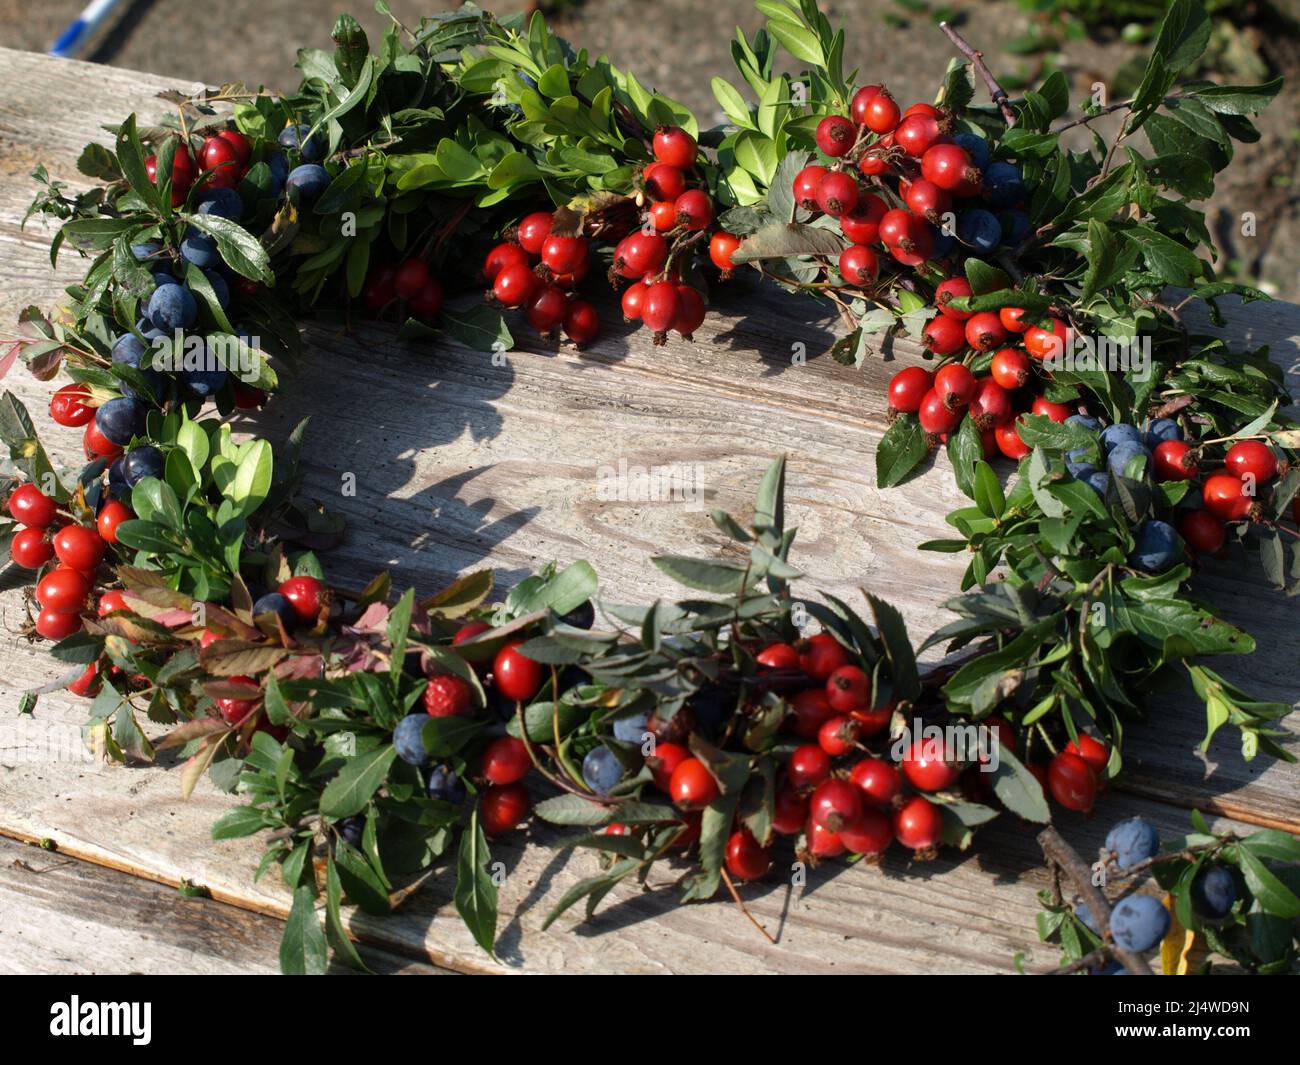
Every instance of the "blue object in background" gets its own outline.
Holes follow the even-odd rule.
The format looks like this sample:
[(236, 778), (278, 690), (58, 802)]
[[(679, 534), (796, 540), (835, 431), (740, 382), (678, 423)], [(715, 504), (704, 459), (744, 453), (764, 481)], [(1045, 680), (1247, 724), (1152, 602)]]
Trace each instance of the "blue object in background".
[(51, 56), (67, 58), (75, 57), (103, 22), (118, 4), (119, 0), (92, 0), (75, 19), (67, 26), (48, 51)]

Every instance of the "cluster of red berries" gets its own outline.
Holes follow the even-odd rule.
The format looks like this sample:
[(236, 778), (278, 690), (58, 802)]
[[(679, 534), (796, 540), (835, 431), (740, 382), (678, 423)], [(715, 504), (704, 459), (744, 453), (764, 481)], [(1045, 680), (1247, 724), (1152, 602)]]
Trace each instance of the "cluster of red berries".
[(490, 298), (505, 308), (523, 310), (529, 323), (546, 337), (561, 329), (569, 340), (580, 347), (596, 339), (600, 330), (600, 319), (594, 305), (572, 293), (590, 273), (592, 255), (587, 239), (580, 234), (555, 232), (555, 213), (541, 211), (528, 214), (518, 223), (513, 240), (500, 243), (490, 250), (483, 264), (483, 276), (491, 287)]
[[(65, 521), (51, 535), (51, 530), (60, 520), (60, 510), (55, 500), (43, 493), (35, 484), (25, 483), (15, 488), (8, 501), (9, 514), (20, 524), (11, 541), (10, 552), (14, 563), (27, 569), (40, 570), (57, 557), (58, 564), (44, 573), (36, 585), (36, 599), (40, 608), (35, 623), (35, 632), (44, 638), (60, 640), (82, 629), (82, 616), (94, 585), (95, 575), (107, 548), (105, 536), (95, 529)], [(114, 536), (116, 527), (124, 518), (105, 509), (100, 518), (105, 535)]]
[[(981, 435), (985, 459), (1001, 454), (1017, 462), (1032, 450), (1021, 438), (1015, 423), (1023, 413), (1045, 416), (1062, 423), (1076, 411), (1068, 404), (1052, 402), (1039, 393), (1041, 381), (1034, 365), (1061, 351), (1069, 339), (1069, 328), (1059, 319), (1050, 319), (1047, 329), (1024, 320), (1023, 309), (1007, 307), (997, 312), (970, 312), (957, 309), (951, 301), (973, 294), (965, 278), (953, 277), (938, 284), (935, 301), (939, 313), (923, 329), (926, 348), (947, 360), (935, 371), (915, 366), (902, 370), (891, 379), (887, 395), (891, 412), (915, 414), (932, 444), (945, 441), (969, 415)], [(991, 353), (987, 373), (977, 376), (967, 364)]]
[[(206, 137), (199, 148), (197, 162), (184, 141), (178, 146), (173, 157), (171, 180), (171, 200), (174, 207), (184, 203), (192, 187), (199, 181), (206, 189), (235, 188), (247, 173), (253, 152), (252, 142), (239, 131), (227, 129)], [(151, 182), (157, 183), (157, 157), (151, 154), (144, 161), (147, 176)]]
[(431, 271), (427, 262), (422, 257), (412, 256), (396, 264), (383, 262), (372, 267), (368, 273), (362, 296), (365, 306), (372, 314), (380, 315), (397, 300), (403, 301), (407, 312), (413, 317), (428, 324), (435, 322), (443, 308), (444, 292), (440, 281)]
[[(1277, 479), (1282, 468), (1274, 451), (1263, 441), (1255, 439), (1238, 440), (1226, 451), (1222, 468), (1208, 473), (1201, 484), (1202, 509), (1186, 511), (1179, 523), (1179, 532), (1187, 544), (1201, 553), (1216, 554), (1225, 547), (1228, 523), (1257, 521), (1262, 518), (1266, 489)], [(1191, 443), (1179, 439), (1160, 442), (1151, 453), (1154, 476), (1161, 481), (1194, 480), (1202, 474), (1202, 451)], [(1299, 495), (1292, 499), (1291, 516), (1293, 522), (1300, 524), (1300, 499)]]

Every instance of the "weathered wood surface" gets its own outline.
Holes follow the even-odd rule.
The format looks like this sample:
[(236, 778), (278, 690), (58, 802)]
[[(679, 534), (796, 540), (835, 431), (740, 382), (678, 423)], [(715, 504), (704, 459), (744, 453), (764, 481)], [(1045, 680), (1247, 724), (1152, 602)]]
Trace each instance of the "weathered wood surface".
[[(839, 324), (808, 302), (744, 288), (723, 293), (694, 345), (676, 341), (654, 350), (644, 334), (615, 325), (585, 354), (543, 348), (510, 353), (502, 365), (451, 343), (406, 348), (381, 326), (346, 334), (327, 326), (309, 326), (302, 374), (248, 428), (277, 439), (311, 413), (305, 492), (348, 517), (349, 540), (328, 557), (331, 576), (341, 584), (361, 584), (383, 566), (426, 591), (471, 568), (490, 564), (507, 584), (549, 559), (593, 561), (607, 599), (646, 601), (675, 589), (647, 560), (655, 552), (711, 553), (723, 545), (707, 514), (715, 506), (745, 515), (761, 472), (775, 454), (789, 453), (787, 504), (800, 532), (794, 557), (816, 588), (855, 598), (864, 586), (897, 604), (917, 637), (943, 622), (941, 603), (957, 589), (961, 558), (916, 553), (916, 542), (946, 534), (942, 515), (962, 503), (943, 460), (903, 489), (874, 488), (874, 448), (886, 425), (883, 383), (917, 349), (904, 341), (859, 373), (820, 356), (792, 365), (796, 344), (815, 357), (827, 347)], [(508, 968), (530, 971), (1008, 971), (1013, 954), (1024, 950), (1032, 967), (1051, 966), (1056, 953), (1035, 943), (1032, 919), (1040, 886), (1032, 834), (1006, 824), (982, 835), (974, 853), (910, 869), (895, 855), (881, 869), (818, 870), (798, 898), (774, 886), (746, 888), (756, 917), (783, 933), (779, 947), (767, 945), (729, 902), (674, 909), (663, 891), (616, 893), (589, 927), (568, 916), (543, 934), (543, 915), (569, 884), (594, 871), (594, 859), (547, 850), (558, 837), (542, 825), (499, 849), (510, 873), (502, 890), (501, 959)], [(29, 730), (0, 745), (0, 783), (0, 833), (27, 839), (52, 838), (68, 853), (169, 884), (188, 877), (242, 908), (282, 916), (287, 897), (270, 879), (250, 884), (259, 848), (253, 840), (210, 844), (207, 827), (233, 801), (205, 787), (181, 804), (174, 775), (159, 767), (121, 769), (88, 764), (71, 757), (85, 706), (61, 694), (44, 697)], [(160, 78), (0, 50), (0, 320), (10, 321), (25, 304), (49, 305), (82, 265), (68, 255), (50, 272), (47, 229), (17, 226), (35, 187), (27, 175), (39, 161), (58, 179), (84, 185), (74, 165), (82, 145), (133, 109), (146, 120), (161, 115)], [(1175, 832), (1186, 826), (1185, 806), (1199, 805), (1248, 822), (1300, 830), (1296, 767), (1243, 761), (1227, 739), (1212, 746), (1208, 762), (1195, 754), (1204, 715), (1185, 692), (1151, 708), (1161, 724), (1132, 734), (1129, 790), (1163, 801), (1113, 797), (1104, 820), (1139, 807)], [(1298, 695), (1296, 609), (1254, 575), (1222, 569), (1205, 575), (1205, 594), (1260, 640), (1261, 654), (1217, 664), (1244, 687), (1294, 704)], [(474, 947), (437, 886), (419, 893), (396, 919), (351, 918), (360, 938), (458, 970), (501, 971)], [(705, 503), (600, 501), (598, 468), (632, 466), (686, 465), (703, 479)], [(0, 727), (13, 727), (17, 695), (58, 673), (43, 651), (9, 636), (0, 647)], [(1238, 311), (1232, 327), (1295, 363), (1300, 311), (1281, 304)], [(51, 426), (45, 413), (49, 388), (16, 370), (3, 382), (30, 406), (57, 461), (78, 462), (77, 434)], [(0, 598), (5, 630), (13, 632), (23, 615), (13, 579)], [(1063, 828), (1079, 841), (1100, 827), (1071, 820)], [(356, 495), (342, 492), (347, 473), (355, 474)]]

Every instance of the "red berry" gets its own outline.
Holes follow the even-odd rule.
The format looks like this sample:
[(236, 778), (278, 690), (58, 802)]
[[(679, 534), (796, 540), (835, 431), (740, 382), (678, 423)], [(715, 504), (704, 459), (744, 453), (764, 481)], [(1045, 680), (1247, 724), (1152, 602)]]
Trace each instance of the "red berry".
[(54, 557), (54, 550), (43, 529), (27, 527), (17, 529), (11, 541), (10, 552), (13, 562), (20, 567), (35, 570), (39, 568)]
[(1183, 539), (1196, 551), (1206, 554), (1217, 554), (1223, 547), (1226, 541), (1226, 533), (1223, 523), (1207, 510), (1195, 510), (1187, 513), (1179, 523), (1179, 532)]
[(974, 397), (977, 389), (976, 378), (968, 367), (960, 363), (951, 363), (942, 367), (936, 372), (934, 380), (934, 389), (944, 404), (951, 410), (964, 409)]
[(1191, 480), (1199, 474), (1199, 468), (1194, 449), (1183, 440), (1164, 440), (1157, 445), (1153, 453), (1153, 471), (1158, 481)]
[(914, 222), (912, 235), (897, 246), (892, 246), (888, 249), (893, 259), (906, 266), (917, 267), (928, 261), (934, 255), (934, 237), (931, 229), (923, 220), (916, 218)]
[(1032, 449), (1023, 440), (1018, 433), (1017, 424), (1009, 423), (995, 427), (995, 440), (999, 449), (1004, 456), (1014, 461), (1018, 461), (1028, 455)]
[(36, 588), (36, 598), (43, 609), (62, 613), (71, 612), (79, 612), (84, 606), (90, 591), (90, 582), (83, 574), (67, 566), (59, 566), (49, 572), (41, 579)]
[(841, 254), (839, 260), (839, 270), (846, 284), (854, 287), (869, 288), (878, 275), (878, 262), (875, 254), (870, 248), (852, 243)]
[(931, 389), (925, 396), (917, 413), (921, 427), (928, 434), (939, 436), (954, 431), (958, 426), (965, 412), (948, 408), (935, 390)]
[(483, 274), (489, 283), (493, 282), (504, 269), (514, 266), (522, 266), (531, 269), (531, 262), (527, 252), (519, 245), (511, 243), (500, 243), (489, 252), (484, 261)]
[(867, 117), (867, 108), (871, 101), (881, 90), (881, 86), (875, 85), (860, 87), (853, 95), (850, 110), (853, 121), (859, 125), (865, 125)]
[(304, 575), (293, 577), (280, 584), (278, 590), (289, 602), (298, 618), (304, 621), (314, 622), (318, 617), (321, 609), (324, 592), (324, 585), (318, 578)]
[(806, 827), (808, 850), (811, 855), (818, 858), (833, 857), (844, 853), (846, 848), (839, 835), (810, 820)]
[(692, 232), (705, 229), (711, 224), (714, 216), (713, 203), (708, 194), (698, 189), (689, 189), (675, 200), (676, 222)]
[(1005, 343), (1008, 335), (996, 313), (990, 312), (980, 312), (970, 317), (965, 326), (965, 338), (970, 347), (981, 352), (988, 352)]
[(1092, 770), (1082, 757), (1068, 752), (1061, 752), (1054, 757), (1048, 767), (1048, 788), (1058, 803), (1066, 808), (1080, 812), (1090, 812), (1095, 802), (1097, 791), (1097, 783)]
[[(576, 273), (586, 262), (589, 254), (586, 240), (581, 237), (550, 234), (543, 243), (541, 254), (541, 261), (555, 276)], [(644, 238), (662, 242), (663, 238), (657, 236)]]
[(374, 267), (368, 276), (363, 294), (363, 298), (367, 309), (373, 313), (378, 313), (396, 297), (395, 281), (397, 269), (394, 265), (385, 263)]
[(959, 769), (944, 760), (938, 743), (934, 741), (918, 741), (904, 753), (901, 765), (903, 773), (914, 787), (922, 791), (938, 791), (950, 787), (959, 777)]
[(1068, 417), (1075, 413), (1074, 409), (1067, 404), (1056, 403), (1048, 400), (1042, 396), (1035, 396), (1030, 412), (1034, 415), (1045, 416), (1057, 423), (1064, 423)]
[(972, 296), (973, 292), (969, 282), (964, 278), (957, 277), (947, 279), (939, 284), (936, 289), (934, 303), (942, 314), (964, 322), (968, 320), (973, 316), (974, 312), (960, 310), (951, 305), (951, 300), (958, 298), (964, 298)]
[(826, 155), (837, 158), (846, 155), (856, 142), (857, 130), (850, 120), (841, 116), (828, 116), (820, 121), (815, 132), (815, 138), (818, 148)]
[(809, 804), (807, 799), (802, 797), (790, 786), (786, 785), (778, 788), (774, 800), (774, 806), (772, 818), (772, 827), (775, 832), (784, 835), (794, 835), (802, 831), (808, 817)]
[(1108, 765), (1110, 754), (1108, 746), (1087, 733), (1080, 733), (1076, 740), (1069, 741), (1064, 747), (1064, 751), (1079, 756), (1088, 766), (1093, 773), (1099, 775), (1103, 773)]
[(1240, 440), (1228, 450), (1225, 457), (1225, 465), (1227, 472), (1234, 474), (1241, 478), (1252, 476), (1256, 484), (1263, 484), (1273, 479), (1278, 470), (1278, 460), (1272, 451), (1262, 440)]
[(990, 367), (990, 374), (993, 381), (1003, 389), (1012, 390), (1023, 386), (1028, 380), (1032, 372), (1030, 360), (1024, 352), (1013, 348), (1002, 348), (994, 355)]
[(1049, 358), (1057, 359), (1063, 354), (1065, 345), (1069, 338), (1069, 331), (1065, 323), (1056, 318), (1050, 321), (1050, 331), (1032, 324), (1024, 333), (1024, 345), (1029, 354), (1040, 361)]
[(60, 561), (74, 569), (87, 573), (95, 570), (104, 556), (106, 545), (97, 532), (87, 527), (76, 525), (67, 525), (58, 531), (53, 538), (54, 550)]
[(746, 881), (759, 879), (767, 873), (771, 866), (771, 858), (769, 849), (760, 846), (748, 830), (743, 828), (731, 834), (726, 847), (725, 858), (727, 870), (735, 878)]
[(894, 132), (894, 142), (912, 157), (918, 159), (943, 136), (938, 119), (932, 114), (917, 112), (903, 117)]
[(896, 208), (886, 212), (881, 218), (878, 229), (879, 239), (888, 246), (893, 247), (914, 242), (917, 222), (916, 216), (901, 208)]
[(693, 334), (702, 324), (706, 315), (706, 306), (702, 295), (692, 286), (685, 284), (678, 284), (679, 310), (672, 327), (677, 332), (687, 340), (693, 339)]
[(523, 779), (532, 767), (532, 762), (526, 746), (522, 740), (512, 736), (502, 736), (490, 742), (483, 752), (481, 767), (481, 775), (493, 785), (508, 785)]
[(844, 825), (852, 823), (860, 818), (863, 810), (861, 797), (857, 789), (848, 781), (837, 778), (830, 778), (818, 785), (810, 797), (810, 821), (834, 832), (839, 832)]
[(963, 324), (956, 319), (946, 315), (940, 314), (930, 320), (923, 329), (923, 343), (927, 350), (939, 356), (955, 354), (966, 348), (966, 337)]
[(551, 212), (539, 211), (526, 216), (518, 223), (516, 238), (523, 250), (530, 255), (539, 256), (546, 239), (550, 234), (555, 219)]
[(217, 136), (228, 143), (234, 148), (238, 162), (241, 168), (246, 168), (250, 162), (253, 148), (252, 142), (242, 133), (236, 130), (227, 129), (219, 132)]
[[(228, 724), (235, 725), (244, 721), (255, 712), (260, 702), (260, 698), (252, 698), (244, 699), (232, 697), (220, 697), (215, 700), (217, 708), (221, 716)], [(246, 685), (256, 687), (257, 683), (252, 677), (240, 675), (227, 678), (229, 683)]]
[(942, 814), (938, 807), (927, 799), (917, 795), (895, 811), (893, 818), (893, 828), (895, 836), (902, 845), (916, 851), (927, 851), (937, 846), (941, 839), (942, 827)]
[[(194, 161), (186, 148), (178, 148), (173, 158), (171, 199), (173, 208), (184, 203), (197, 172)], [(146, 175), (149, 181), (157, 185), (157, 156), (151, 155), (144, 160)]]
[(829, 777), (831, 769), (830, 757), (818, 744), (806, 744), (794, 749), (786, 768), (787, 777), (792, 787), (800, 791), (816, 787)]
[(1003, 326), (1009, 333), (1022, 334), (1030, 327), (1030, 323), (1023, 321), (1024, 308), (1004, 307), (999, 310), (999, 317)]
[(700, 809), (709, 805), (716, 799), (719, 793), (717, 782), (702, 760), (692, 757), (681, 762), (673, 772), (670, 779), (668, 793), (674, 804), (685, 809)]
[(1248, 514), (1252, 500), (1243, 493), (1243, 483), (1239, 477), (1229, 474), (1214, 474), (1206, 479), (1202, 488), (1202, 496), (1205, 508), (1212, 514), (1224, 522), (1243, 520)]
[(654, 229), (658, 232), (667, 232), (675, 228), (677, 224), (675, 201), (659, 201), (652, 204), (649, 210), (650, 219)]
[(863, 154), (858, 163), (859, 170), (866, 176), (878, 176), (886, 174), (890, 168), (889, 154), (893, 144), (892, 134), (887, 134), (877, 140), (870, 150)]
[(98, 661), (90, 663), (79, 677), (68, 685), (66, 690), (72, 694), (82, 697), (92, 697), (97, 694), (101, 686)]
[(95, 527), (99, 532), (99, 538), (107, 544), (117, 544), (117, 527), (124, 522), (136, 518), (130, 507), (112, 498), (99, 510), (99, 518), (95, 518)]
[(599, 315), (595, 307), (587, 301), (579, 299), (571, 299), (564, 317), (564, 333), (569, 340), (580, 347), (593, 341), (599, 335), (600, 327)]
[(818, 209), (817, 192), (822, 180), (829, 172), (826, 167), (818, 165), (811, 165), (802, 169), (796, 176), (793, 183), (793, 192), (797, 204), (806, 210), (813, 211)]
[(839, 836), (848, 851), (858, 854), (873, 855), (883, 853), (894, 839), (894, 835), (890, 820), (884, 813), (873, 809), (864, 809), (858, 819), (840, 829)]
[[(97, 612), (101, 618), (119, 610), (128, 609), (123, 593), (115, 589), (111, 589), (100, 595)], [(208, 643), (213, 642), (217, 637), (205, 630), (201, 642), (202, 647), (208, 644), (203, 642), (210, 636), (214, 637)]]
[(773, 643), (762, 649), (756, 656), (757, 664), (773, 669), (799, 669), (799, 656), (794, 647), (785, 643)]
[(78, 613), (74, 612), (65, 612), (43, 609), (38, 615), (34, 626), (37, 634), (47, 639), (56, 640), (61, 640), (81, 630), (83, 623)]
[(625, 320), (630, 321), (641, 320), (645, 297), (651, 287), (643, 281), (637, 281), (628, 287), (622, 296), (621, 305)]
[(55, 501), (43, 493), (34, 484), (26, 483), (16, 488), (10, 496), (8, 504), (9, 512), (14, 519), (24, 525), (34, 528), (44, 528), (49, 526), (57, 517), (57, 507)]
[(409, 300), (415, 296), (424, 286), (430, 278), (428, 266), (422, 259), (414, 258), (405, 259), (397, 268), (393, 280), (394, 290), (401, 298)]
[(881, 88), (865, 105), (864, 124), (872, 131), (879, 134), (891, 133), (898, 126), (901, 115), (899, 107), (886, 88)]
[(200, 149), (199, 159), (200, 167), (204, 170), (214, 170), (206, 179), (207, 188), (232, 188), (239, 183), (242, 172), (239, 153), (234, 145), (224, 138), (214, 135), (205, 139)]
[(924, 102), (918, 102), (911, 105), (902, 112), (904, 119), (913, 115), (925, 115), (938, 119), (943, 117), (943, 112), (932, 104)]
[(469, 714), (473, 705), (473, 695), (470, 687), (461, 677), (451, 674), (434, 674), (428, 678), (428, 683), (423, 694), (423, 704), (427, 713), (433, 717), (463, 716)]
[(978, 378), (976, 391), (967, 410), (980, 430), (991, 429), (1009, 422), (1014, 412), (1010, 394), (991, 377)]
[(654, 754), (646, 758), (646, 763), (651, 770), (654, 783), (661, 791), (668, 792), (672, 776), (681, 764), (692, 757), (689, 750), (682, 745), (670, 742), (657, 742), (654, 748)]
[(831, 171), (826, 174), (817, 186), (816, 199), (817, 208), (826, 214), (837, 218), (854, 210), (859, 199), (859, 189), (856, 179), (850, 174), (843, 171)]
[(643, 184), (648, 195), (655, 201), (674, 201), (686, 190), (686, 179), (682, 169), (660, 162), (653, 162), (643, 169)]
[(51, 418), (58, 424), (67, 427), (79, 427), (84, 425), (94, 417), (94, 408), (86, 405), (84, 401), (90, 397), (90, 390), (85, 384), (73, 383), (61, 387), (51, 396), (50, 407)]
[(543, 669), (541, 664), (525, 656), (518, 649), (519, 641), (508, 644), (498, 651), (493, 662), (493, 677), (496, 689), (510, 701), (527, 702), (538, 692), (543, 680)]
[(723, 230), (719, 230), (711, 237), (709, 249), (710, 259), (719, 270), (727, 271), (735, 268), (732, 257), (741, 244), (740, 238)]
[(409, 300), (409, 308), (412, 315), (416, 318), (427, 323), (435, 321), (441, 312), (444, 300), (444, 293), (440, 281), (434, 277), (430, 277), (423, 287)]
[(526, 818), (531, 808), (531, 801), (527, 791), (520, 783), (504, 785), (494, 785), (487, 788), (480, 801), (479, 811), (481, 824), (486, 835), (495, 836), (514, 828)]
[(876, 243), (879, 238), (879, 223), (888, 212), (886, 204), (877, 196), (871, 193), (861, 193), (852, 211), (840, 215), (839, 224), (844, 236), (854, 244), (865, 245)]
[(850, 716), (858, 723), (859, 731), (862, 736), (872, 736), (884, 730), (888, 725), (891, 719), (896, 705), (892, 701), (882, 708), (860, 708), (850, 712)]
[(931, 373), (920, 367), (909, 367), (894, 375), (889, 384), (888, 395), (890, 408), (903, 413), (914, 413), (919, 410), (922, 400), (932, 387)]
[(95, 421), (91, 420), (86, 425), (83, 437), (83, 449), (87, 460), (93, 460), (97, 458), (114, 459), (123, 453), (123, 446), (111, 442), (99, 431)]
[(968, 153), (956, 144), (938, 144), (929, 148), (921, 158), (921, 171), (924, 178), (941, 188), (950, 191), (958, 191), (964, 186), (980, 183), (980, 171), (974, 167)]
[(652, 145), (655, 158), (660, 162), (685, 170), (693, 167), (697, 152), (697, 143), (694, 137), (679, 127), (660, 126), (655, 132)]
[(827, 719), (820, 728), (817, 738), (819, 744), (826, 753), (832, 757), (841, 757), (856, 748), (860, 729), (859, 723), (848, 715), (842, 714)]
[(882, 808), (890, 808), (902, 787), (902, 775), (898, 768), (892, 763), (876, 757), (867, 757), (856, 763), (850, 771), (850, 781), (859, 789), (867, 803)]
[(681, 311), (681, 303), (676, 283), (669, 281), (662, 281), (649, 286), (641, 305), (641, 318), (645, 325), (656, 334), (662, 334), (671, 329)]
[(829, 704), (837, 713), (848, 713), (856, 709), (870, 706), (872, 695), (872, 679), (858, 666), (850, 664), (838, 667), (826, 680), (826, 693)]
[(810, 688), (797, 693), (791, 701), (791, 728), (798, 736), (809, 739), (817, 737), (824, 723), (835, 714), (822, 688)]
[(527, 305), (526, 316), (530, 324), (544, 335), (552, 333), (563, 324), (565, 313), (568, 307), (568, 298), (560, 288), (553, 284), (543, 284), (537, 290)]
[(515, 264), (503, 267), (496, 276), (493, 286), (493, 295), (504, 307), (515, 308), (526, 306), (541, 282), (528, 265)]
[(471, 621), (460, 627), (454, 635), (452, 641), (453, 646), (457, 646), (482, 634), (491, 630), (492, 626), (483, 621)]
[(825, 681), (837, 668), (850, 663), (849, 651), (829, 633), (821, 633), (796, 642), (795, 646), (800, 656), (800, 665), (807, 674), (818, 681)]

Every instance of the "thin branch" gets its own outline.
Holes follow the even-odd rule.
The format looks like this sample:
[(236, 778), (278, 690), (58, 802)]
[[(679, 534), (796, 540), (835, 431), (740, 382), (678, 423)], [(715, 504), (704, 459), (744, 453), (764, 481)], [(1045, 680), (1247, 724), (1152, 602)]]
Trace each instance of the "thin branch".
[(999, 109), (1008, 127), (1014, 127), (1017, 122), (1015, 111), (1011, 106), (1008, 95), (998, 82), (983, 60), (983, 54), (975, 49), (955, 30), (946, 22), (940, 22), (939, 27), (959, 51), (969, 59), (986, 84), (993, 102)]
[(723, 879), (734, 901), (741, 911), (749, 920), (771, 944), (776, 945), (777, 941), (751, 913), (739, 895), (726, 869), (724, 868), (720, 870)]

